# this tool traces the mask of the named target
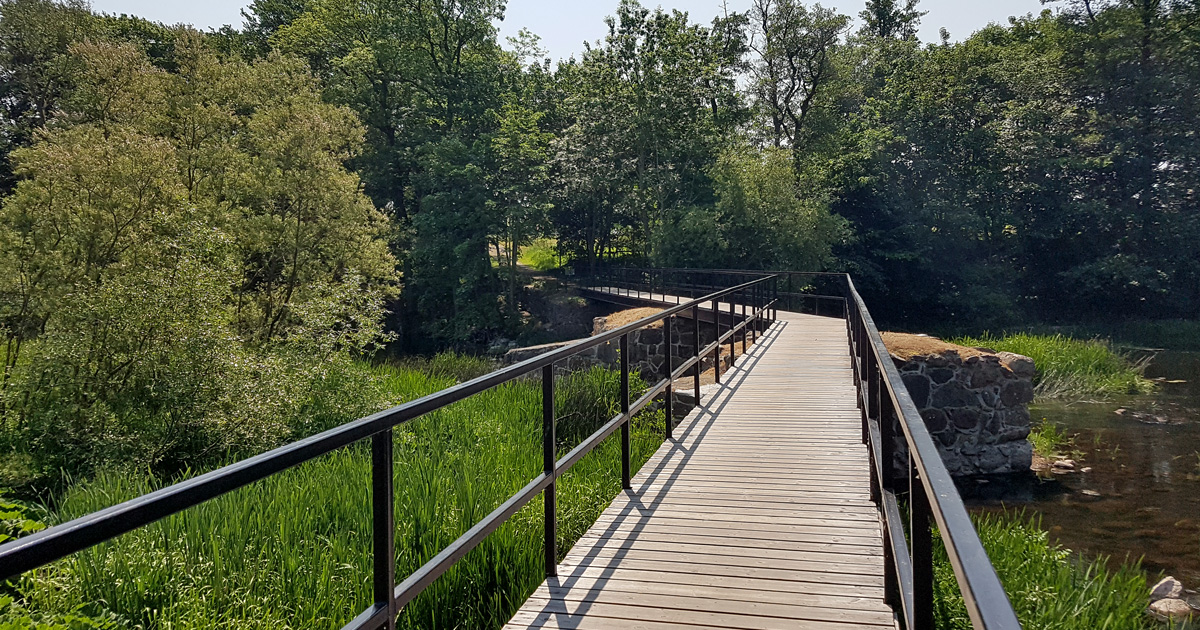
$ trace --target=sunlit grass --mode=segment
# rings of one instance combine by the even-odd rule
[[[1033,359],[1037,370],[1035,381],[1035,393],[1039,399],[1095,397],[1100,398],[1128,394],[1143,394],[1153,391],[1154,384],[1142,376],[1144,365],[1135,364],[1111,348],[1109,344],[1100,340],[1080,340],[1060,335],[1035,335],[1024,332],[999,336],[988,334],[978,337],[965,337],[951,340],[960,345],[982,347],[1024,355]]]
[[[1102,560],[1086,562],[1069,550],[1051,542],[1039,522],[1020,513],[1011,515],[983,515],[976,518],[975,523],[989,557],[1024,628],[1066,630],[1140,630],[1159,626],[1144,613],[1148,602],[1147,576],[1139,565],[1123,565],[1114,571],[1109,571]],[[946,552],[939,538],[935,545],[935,627],[941,630],[970,630],[972,626]]]
[[[362,444],[323,457],[81,553],[26,577],[21,584],[26,610],[51,614],[60,623],[74,610],[95,618],[113,618],[120,627],[200,628],[339,628],[371,604],[370,454]],[[395,440],[395,493],[397,573],[401,578],[414,571],[533,478],[541,471],[541,386],[537,381],[509,383],[397,428]],[[405,609],[400,625],[409,628],[493,628],[501,626],[542,580],[542,506],[539,498],[522,510]],[[559,553],[565,553],[620,491],[620,443],[612,437],[559,479]],[[563,453],[617,412],[619,381],[613,372],[597,369],[559,379],[555,408],[560,421],[559,452]],[[67,520],[149,492],[162,484],[149,476],[107,473],[75,486],[63,497],[57,519]],[[437,375],[437,369],[379,368],[394,402],[409,400],[453,384],[456,379]],[[663,440],[662,412],[639,416],[632,425],[634,466],[644,463]],[[470,363],[461,358],[441,362],[461,369]],[[0,627],[16,618],[1,612]]]
[[[1028,439],[1036,454],[1048,460],[1054,460],[1064,456],[1064,451],[1074,446],[1074,436],[1061,429],[1052,422],[1045,420],[1032,427]]]
[[[536,270],[546,272],[552,271],[561,267],[564,261],[557,251],[554,239],[538,239],[521,248],[517,258],[519,262]]]

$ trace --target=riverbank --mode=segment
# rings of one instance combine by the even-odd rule
[[[1105,399],[1123,395],[1147,394],[1154,391],[1155,384],[1144,377],[1145,362],[1136,362],[1117,351],[1106,341],[1099,339],[1077,339],[1061,335],[1037,335],[1025,333],[994,335],[986,333],[980,336],[955,338],[951,342],[961,345],[1015,353],[1032,358],[1037,370],[1034,381],[1036,399],[1042,401],[1056,399]]]

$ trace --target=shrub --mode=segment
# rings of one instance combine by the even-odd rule
[[[85,475],[104,467],[123,465],[168,474],[260,451],[289,438],[347,420],[376,401],[345,397],[342,392],[368,393],[351,359],[371,352],[382,339],[383,302],[390,293],[396,265],[383,238],[386,219],[361,192],[359,180],[344,165],[363,143],[363,129],[349,110],[324,103],[317,84],[299,60],[272,56],[254,63],[217,59],[193,33],[182,32],[174,46],[172,72],[155,66],[137,46],[88,41],[71,46],[72,90],[60,122],[11,155],[21,180],[0,209],[0,335],[4,340],[0,411],[0,475],[54,484],[65,473]]]

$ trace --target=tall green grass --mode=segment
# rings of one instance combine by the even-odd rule
[[[546,272],[557,270],[562,267],[563,259],[557,252],[556,243],[553,239],[538,239],[521,248],[517,258],[519,262],[536,270]]]
[[[962,337],[951,341],[964,346],[982,347],[1024,355],[1033,359],[1037,369],[1035,380],[1035,393],[1039,399],[1057,398],[1106,397],[1128,394],[1143,394],[1153,391],[1153,383],[1142,376],[1145,365],[1135,364],[1117,352],[1107,343],[1098,339],[1080,340],[1060,335],[1038,335],[1019,333],[997,336],[986,333],[979,337]]]
[[[1034,425],[1031,429],[1028,439],[1032,446],[1034,453],[1048,460],[1054,460],[1065,456],[1064,451],[1074,446],[1074,436],[1061,429],[1052,422],[1044,419],[1038,424]]]
[[[370,605],[371,544],[369,451],[361,445],[331,454],[83,552],[25,577],[19,587],[24,596],[21,615],[53,613],[59,621],[72,614],[113,619],[122,627],[173,628],[338,628]],[[397,575],[410,574],[536,476],[541,470],[541,383],[515,381],[398,427],[395,439],[395,494]],[[543,579],[541,499],[528,505],[410,604],[401,617],[402,628],[494,628],[503,624]],[[611,438],[563,476],[558,485],[560,551],[568,550],[620,490],[620,446]],[[559,379],[555,408],[565,435],[557,447],[563,453],[618,411],[619,379],[613,372],[597,369]],[[73,487],[62,500],[58,518],[65,521],[153,490],[161,484],[150,476],[107,473]],[[455,380],[422,370],[383,368],[394,403],[450,386]],[[663,417],[660,413],[640,415],[632,424],[634,466],[644,463],[662,441]]]
[[[1138,565],[1123,565],[1114,571],[1109,571],[1102,560],[1084,562],[1067,549],[1051,542],[1037,520],[1018,515],[982,515],[974,519],[982,541],[1023,627],[1029,629],[1080,630],[1148,630],[1159,625],[1148,618],[1145,611],[1148,603],[1147,576]],[[971,624],[946,552],[938,538],[935,546],[935,626],[940,630],[971,630]]]

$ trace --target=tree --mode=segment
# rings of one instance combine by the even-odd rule
[[[274,56],[254,64],[217,60],[198,34],[189,33],[173,46],[177,72],[162,70],[132,44],[80,43],[69,49],[77,69],[60,123],[42,133],[32,146],[13,152],[21,181],[0,210],[0,320],[7,344],[0,402],[1,425],[28,440],[42,471],[86,469],[106,463],[134,463],[172,471],[229,452],[248,454],[327,421],[299,413],[323,380],[347,375],[352,354],[370,351],[381,338],[382,305],[394,278],[394,262],[381,238],[385,220],[359,191],[359,180],[343,166],[362,143],[362,132],[351,111],[321,102],[315,83],[298,61]]]
[[[850,22],[848,17],[817,5],[808,8],[796,0],[755,0],[749,14],[753,32],[750,47],[758,57],[752,67],[752,88],[757,109],[769,124],[767,136],[773,146],[790,148],[798,158],[808,137],[806,125],[821,94],[833,78],[832,54],[840,36]]]
[[[744,46],[740,18],[719,19],[713,29],[690,24],[686,13],[647,10],[635,2],[625,1],[608,21],[609,33],[602,44],[588,49],[580,62],[559,67],[559,77],[568,95],[571,120],[559,139],[558,166],[562,185],[555,204],[561,243],[590,267],[614,250],[623,250],[649,260],[655,255],[655,230],[673,208],[712,201],[712,184],[707,172],[724,141],[745,118],[734,80]]]
[[[859,15],[864,22],[863,31],[873,36],[883,38],[915,39],[921,17],[928,13],[916,10],[919,0],[904,0],[902,6],[899,0],[867,0],[866,7]]]

